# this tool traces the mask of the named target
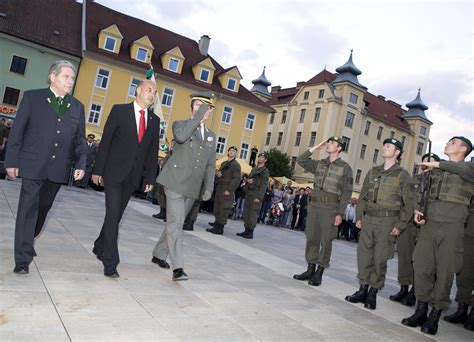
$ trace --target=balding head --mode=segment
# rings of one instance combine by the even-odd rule
[[[136,91],[137,95],[136,96],[136,101],[138,105],[142,108],[147,108],[151,106],[151,104],[153,104],[155,97],[157,93],[157,87],[155,82],[151,80],[144,80],[138,84]]]

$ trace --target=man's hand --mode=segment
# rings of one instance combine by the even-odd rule
[[[357,220],[355,224],[358,229],[362,229],[362,221],[361,220]]]
[[[391,233],[391,235],[396,237],[400,235],[400,230],[398,228],[394,227],[391,232],[390,235]]]
[[[249,178],[248,180],[247,178],[247,183],[249,184],[253,184],[254,182],[253,178]]]
[[[100,186],[104,183],[103,182],[102,176],[96,175],[93,174],[92,177],[92,181],[95,185]]]
[[[8,176],[13,180],[15,180],[19,175],[19,168],[7,168],[5,169]]]
[[[260,203],[260,199],[256,198],[254,199],[254,203]]]
[[[212,193],[210,191],[206,190],[206,192],[205,190],[202,196],[202,200],[204,201],[207,201],[211,199]]]
[[[424,214],[421,212],[417,210],[414,210],[414,222],[419,225],[425,225],[427,220],[423,219]]]
[[[328,141],[324,141],[319,144],[310,148],[309,150],[312,154],[315,150],[320,150],[324,147],[326,146],[327,142]]]
[[[218,178],[222,177],[222,172],[220,171],[216,171],[216,175]]]
[[[81,180],[84,176],[85,175],[85,171],[84,170],[76,169],[74,172],[74,180],[77,181]]]
[[[339,226],[342,222],[342,218],[341,215],[336,215],[334,223],[335,226]]]
[[[230,192],[226,190],[225,190],[223,194],[225,196],[229,196],[230,194]]]
[[[144,192],[147,193],[153,190],[153,185],[149,184],[146,184],[145,187]]]
[[[432,170],[434,168],[439,168],[439,166],[440,162],[436,161],[428,161],[430,162],[426,162],[416,163],[417,166],[421,166],[421,167],[423,170],[423,172],[427,172]]]

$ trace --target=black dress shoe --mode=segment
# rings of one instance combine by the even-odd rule
[[[115,270],[109,271],[105,271],[104,269],[104,275],[107,277],[114,278],[118,278],[119,276],[118,272]]]
[[[158,264],[158,266],[165,269],[169,269],[170,267],[166,260],[164,260],[157,258],[153,256],[152,260],[151,261],[156,264]]]
[[[174,281],[181,281],[189,279],[187,275],[182,268],[178,268],[178,269],[173,270],[173,274],[172,279]]]
[[[29,267],[28,265],[20,264],[18,265],[16,265],[13,271],[14,273],[21,274],[28,274],[29,272]]]

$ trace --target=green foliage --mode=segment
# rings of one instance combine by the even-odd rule
[[[272,148],[268,153],[268,157],[266,165],[269,170],[270,177],[279,177],[284,176],[288,178],[292,178],[292,173],[290,165],[291,159],[287,154],[282,152],[276,148]]]

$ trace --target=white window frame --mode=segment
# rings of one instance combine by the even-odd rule
[[[269,146],[271,141],[271,132],[266,132],[265,142],[265,146]]]
[[[174,88],[166,87],[167,86],[163,87],[161,102],[161,105],[166,107],[171,108],[173,104],[176,91]],[[171,97],[171,99],[169,105],[167,102],[169,101],[166,101],[166,103],[163,102],[165,98],[165,94],[168,100],[169,97]],[[172,95],[166,94],[166,90],[170,90],[174,93]]]
[[[346,111],[346,116],[344,126],[352,129],[355,121],[355,114],[348,111],[347,113]]]
[[[276,146],[281,146],[283,139],[283,132],[278,132],[277,141]]]
[[[171,71],[172,72],[178,73],[180,60],[176,58],[170,57],[168,61],[168,65],[167,70]],[[176,61],[176,70],[173,70],[171,67],[171,63],[172,61]]]
[[[310,148],[311,146],[315,146],[317,137],[317,131],[312,131],[310,132],[309,143]],[[314,132],[314,141],[312,141],[313,135]]]
[[[136,98],[136,93],[137,85],[136,85],[132,82],[137,81],[138,83],[142,82],[142,80],[138,78],[132,76],[131,78],[129,87],[128,92],[128,97],[131,98]],[[133,92],[131,92],[132,90],[133,88]]]
[[[104,44],[103,49],[110,52],[115,52],[115,48],[117,43],[117,39],[111,36],[107,35],[106,36],[104,42]],[[113,48],[114,49],[108,49],[107,47],[107,43],[108,39],[113,40],[114,43]]]
[[[108,87],[111,76],[111,71],[101,67],[98,67],[97,70],[95,82],[95,87],[98,88],[103,89],[107,89]],[[98,74],[101,72],[99,71],[105,71],[109,74],[106,76]],[[102,85],[104,82],[104,78],[105,80],[106,85],[104,88]],[[100,77],[100,81],[101,85],[100,86],[98,85],[99,79]]]
[[[211,72],[210,70],[205,68],[201,68],[200,73],[199,80],[203,82],[210,83],[209,81],[210,79]],[[205,79],[202,78],[203,74],[203,70],[204,71],[208,72],[207,78]]]
[[[245,129],[250,130],[254,130],[255,126],[256,116],[254,113],[249,112],[247,115],[245,123]],[[253,116],[253,119],[250,118],[250,116]]]
[[[237,80],[233,78],[229,77],[228,76],[228,80],[226,88],[229,90],[234,91],[235,93],[237,86]],[[229,84],[231,80],[232,81],[234,82],[234,86],[232,89]]]
[[[216,144],[216,153],[222,155],[225,153],[227,141],[227,138],[222,136],[218,136]],[[223,139],[223,142],[218,140]]]
[[[136,53],[135,59],[141,62],[142,62],[146,63],[147,61],[148,53],[148,49],[147,49],[143,47],[138,47]],[[139,56],[139,54],[140,50],[144,50],[145,52],[145,56],[144,60],[138,58]]]
[[[355,105],[357,105],[358,101],[358,97],[360,97],[354,93],[351,92],[349,98],[349,102]],[[355,101],[351,101],[354,99],[355,99]]]
[[[316,107],[315,110],[313,119],[313,123],[319,123],[320,119],[321,109],[321,107]]]
[[[232,121],[233,114],[234,108],[230,106],[224,104],[221,119],[221,121],[222,123],[230,125]],[[226,114],[228,114],[228,121],[225,121],[224,119]],[[226,108],[230,109],[230,113],[225,111]]]
[[[101,119],[102,117],[103,105],[101,104],[95,103],[91,103],[89,109],[89,111],[87,119],[87,123],[96,126],[100,126]],[[97,109],[96,109],[91,108],[94,106],[99,106],[101,110],[97,111]],[[94,119],[97,114],[97,123],[94,122]],[[93,119],[91,122],[91,115],[93,113]]]
[[[239,158],[245,160],[247,159],[249,150],[250,150],[250,143],[244,142],[241,143],[241,148],[239,154]],[[248,146],[245,149],[244,145]]]

